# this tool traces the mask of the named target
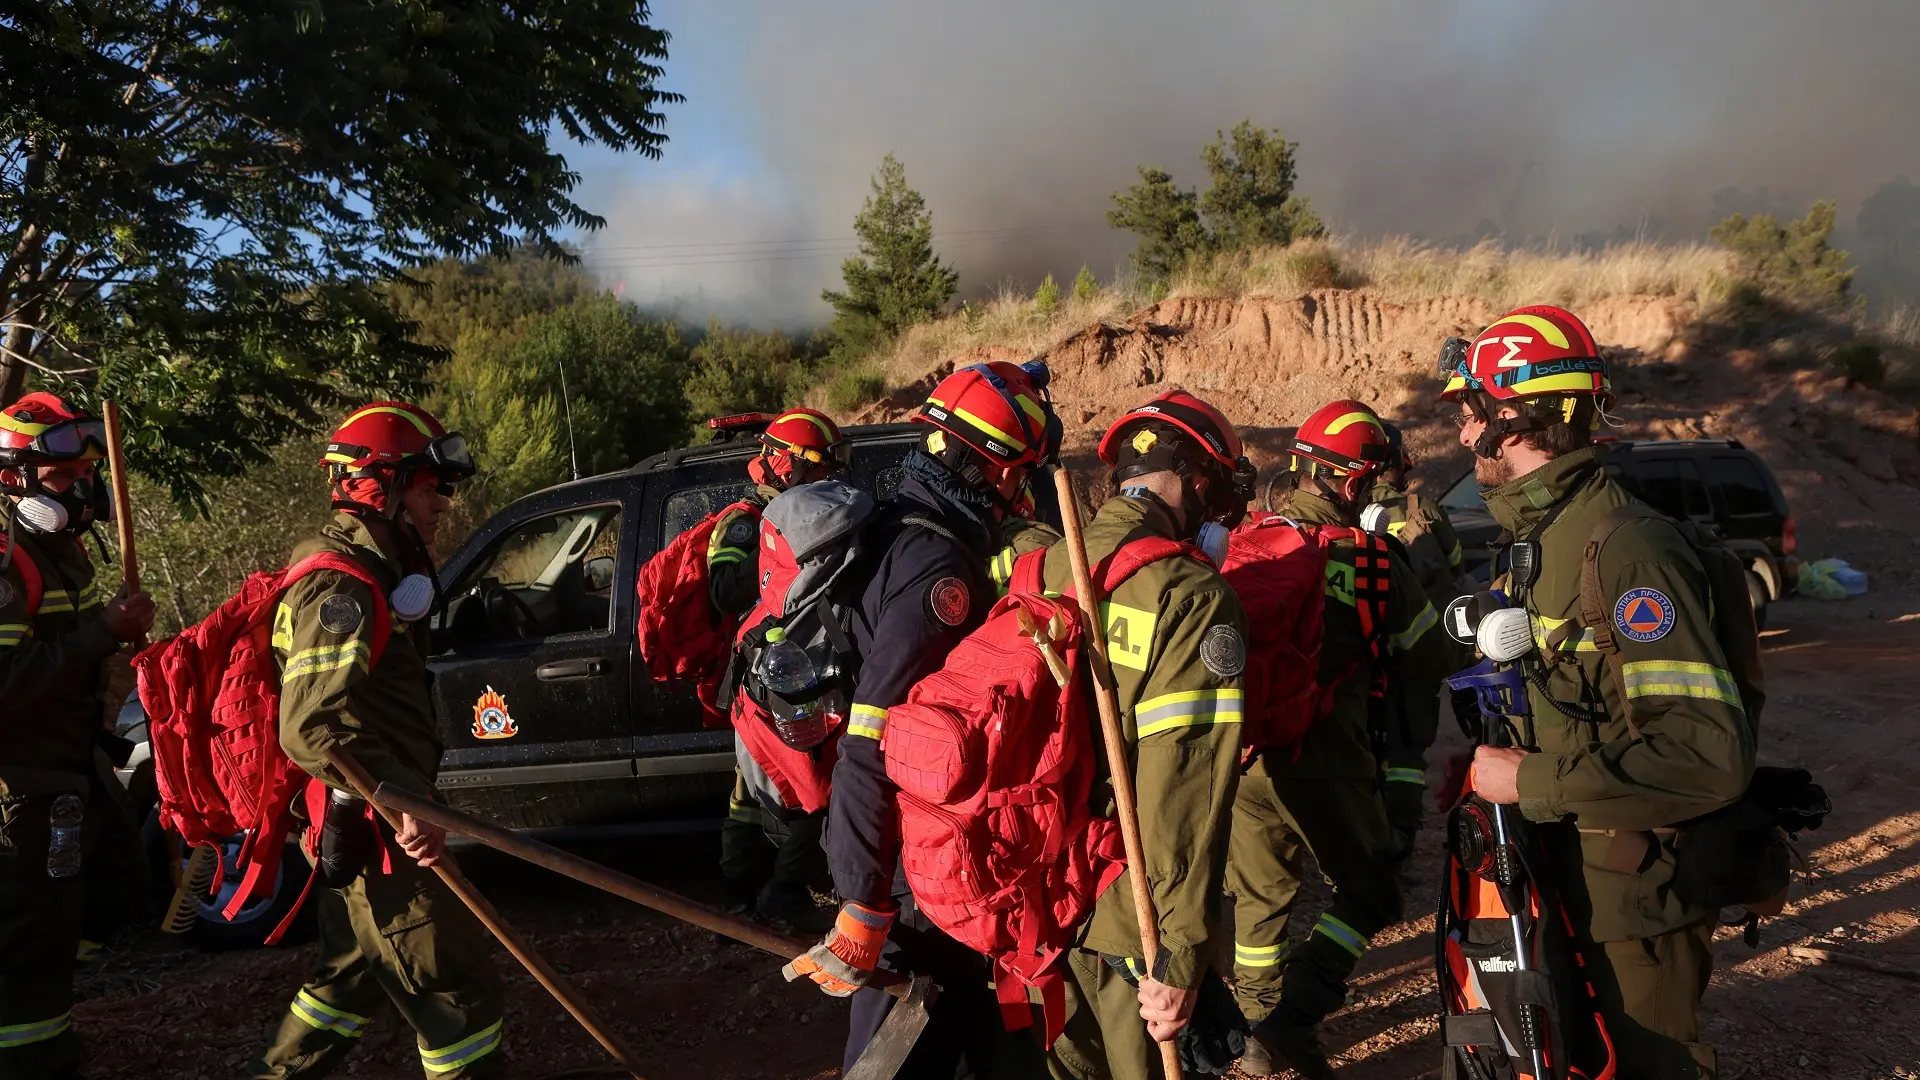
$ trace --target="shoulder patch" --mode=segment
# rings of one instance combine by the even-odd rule
[[[927,608],[929,619],[937,625],[956,627],[964,623],[971,608],[971,596],[965,583],[959,577],[949,576],[937,580],[929,589],[927,595]]]
[[[1675,604],[1664,594],[1654,588],[1640,587],[1625,591],[1616,604],[1613,615],[1615,627],[1633,641],[1644,643],[1660,640],[1672,630],[1676,620]]]
[[[1203,635],[1200,647],[1201,659],[1206,668],[1216,676],[1223,678],[1237,677],[1244,671],[1246,660],[1246,646],[1243,636],[1232,626],[1221,624],[1209,628]]]
[[[361,606],[353,596],[342,593],[330,596],[324,600],[320,606],[319,620],[322,628],[331,633],[338,634],[352,633],[360,627],[363,616]]]
[[[16,597],[16,591],[11,583],[3,578],[0,578],[0,609],[12,604]]]
[[[753,539],[756,531],[754,522],[750,520],[747,515],[738,515],[728,526],[724,534],[727,544],[735,546],[746,546]]]

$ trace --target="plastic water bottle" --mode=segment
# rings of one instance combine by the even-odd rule
[[[55,879],[71,877],[79,874],[82,868],[82,828],[86,805],[77,794],[65,793],[54,799],[49,815],[51,834],[47,865],[48,876]]]
[[[796,695],[814,686],[818,678],[818,672],[804,649],[787,639],[784,629],[775,627],[767,632],[768,647],[763,660],[763,685],[774,693],[783,697]]]

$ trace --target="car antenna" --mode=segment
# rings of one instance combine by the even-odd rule
[[[571,472],[570,479],[577,480],[581,477],[577,454],[570,404],[570,400],[566,379],[563,355],[556,355],[556,362],[559,372],[563,404],[563,410],[569,443],[570,468]]]

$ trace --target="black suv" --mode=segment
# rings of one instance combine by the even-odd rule
[[[1608,472],[1649,505],[1676,519],[1691,519],[1709,527],[1747,562],[1749,592],[1757,620],[1764,626],[1766,604],[1792,592],[1797,585],[1800,565],[1796,557],[1795,525],[1785,496],[1764,460],[1736,440],[1684,440],[1644,442],[1611,441],[1604,462]],[[1485,580],[1492,555],[1490,546],[1502,531],[1487,510],[1472,472],[1466,473],[1440,499],[1461,538],[1469,571]]]

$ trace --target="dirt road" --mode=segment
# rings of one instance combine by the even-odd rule
[[[1837,811],[1806,845],[1811,871],[1784,917],[1766,922],[1757,952],[1723,930],[1705,1019],[1706,1037],[1720,1047],[1723,1080],[1802,1076],[1865,1080],[1920,1074],[1920,996],[1909,981],[1793,959],[1790,945],[1833,948],[1920,969],[1920,738],[1920,605],[1871,596],[1835,606],[1797,600],[1775,605],[1766,642],[1770,698],[1762,731],[1762,761],[1810,766],[1833,796]],[[547,874],[479,853],[464,858],[472,876],[643,1053],[650,1078],[824,1078],[836,1075],[846,1006],[780,980],[777,961]],[[74,1022],[90,1039],[93,1078],[234,1077],[277,1025],[310,960],[310,946],[208,956],[149,939],[119,944],[84,975]],[[1361,968],[1354,1003],[1328,1023],[1342,1075],[1365,1080],[1437,1076],[1429,913],[1382,934]],[[606,1066],[605,1056],[504,953],[497,960],[510,979],[511,1076],[543,1079]],[[578,849],[584,854],[675,889],[711,898],[717,845],[712,836]],[[421,1076],[411,1034],[389,1011],[381,1015],[341,1075],[396,1080]],[[1437,876],[1436,836],[1427,833],[1411,909],[1426,912]],[[1465,744],[1457,732],[1447,732],[1435,760]]]

